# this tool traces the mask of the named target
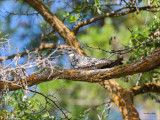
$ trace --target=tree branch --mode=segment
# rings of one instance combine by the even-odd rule
[[[101,69],[93,70],[75,70],[57,69],[49,70],[46,72],[45,72],[38,74],[29,75],[27,79],[27,82],[28,86],[36,85],[37,84],[55,79],[64,79],[77,81],[92,82],[100,82],[106,80],[108,80],[114,78],[120,78],[120,77],[128,75],[132,75],[138,73],[146,72],[152,70],[156,68],[160,65],[160,49],[156,49],[158,50],[153,51],[151,55],[143,58],[140,60],[130,64],[124,65],[120,65],[116,67],[112,68]],[[20,84],[21,83],[14,83],[11,81],[8,85],[10,91],[13,90],[19,89],[20,87],[16,86]],[[0,85],[0,91],[4,89],[4,84],[3,81]],[[47,77],[50,76],[50,78]]]
[[[146,84],[139,86],[129,88],[129,91],[132,91],[135,97],[135,95],[146,93],[149,92],[155,92],[160,93],[160,83],[146,83]]]
[[[30,90],[28,91],[30,91],[38,94],[42,96],[46,99],[52,102],[55,106],[57,108],[61,111],[65,118],[65,119],[70,120],[66,114],[60,106],[58,106],[58,104],[48,96],[42,93],[35,90],[36,91]]]
[[[37,48],[31,49],[33,50],[28,50],[25,52],[20,53],[11,55],[9,56],[4,56],[0,57],[0,61],[4,61],[8,59],[11,59],[18,55],[21,57],[25,56],[26,55],[30,52],[32,52],[36,50],[36,49],[40,50],[49,49],[57,49],[55,48],[61,49],[65,49],[69,47],[70,46],[60,44],[46,43],[41,43],[41,45]],[[87,45],[86,46],[86,47],[94,49],[97,49],[102,51],[107,52],[111,54],[112,53],[121,54],[125,54],[133,50],[134,49],[135,49],[142,45],[146,44],[150,42],[159,42],[160,40],[158,39],[150,39],[152,40],[148,40],[144,42],[140,43],[137,45],[133,47],[129,47],[124,49],[118,50],[107,51],[100,48],[94,48]]]
[[[8,56],[4,56],[0,57],[0,61],[6,61],[4,60],[15,58],[13,57],[18,56],[22,57],[28,54],[29,53],[34,51],[38,49],[38,50],[51,49],[56,49],[56,48],[60,49],[64,49],[70,47],[66,45],[57,44],[49,43],[41,43],[41,45],[37,48],[31,49],[33,50],[28,50],[24,52],[15,54]]]
[[[160,39],[149,39],[143,42],[139,42],[139,44],[132,47],[128,47],[123,49],[117,50],[113,50],[109,51],[102,49],[99,47],[95,48],[95,47],[88,46],[86,43],[86,47],[93,49],[102,50],[100,51],[106,52],[112,54],[124,54],[128,53],[137,48],[148,43],[152,42],[153,43],[160,42]]]
[[[140,120],[139,115],[134,104],[133,97],[134,97],[132,91],[128,91],[127,89],[124,89],[116,83],[114,79],[110,80],[106,80],[102,83],[105,88],[108,89],[109,89],[110,92],[113,98],[113,100],[120,111],[122,113],[124,120]]]
[[[54,14],[44,5],[43,1],[37,0],[23,0],[27,3],[39,13],[40,13],[40,14],[44,19],[45,21],[49,23],[56,32],[65,40],[66,44],[77,49],[78,52],[82,55],[86,55],[78,42],[73,32],[72,32],[57,18],[55,14]]]
[[[72,33],[73,31],[75,35],[81,26],[82,27],[95,22],[99,20],[101,20],[107,17],[117,17],[126,15],[132,13],[137,12],[137,8],[135,7],[126,7],[127,6],[120,8],[120,9],[113,11],[109,13],[107,13],[104,15],[95,17],[95,18],[88,19],[87,21],[82,22],[78,22],[76,26],[75,27],[74,29],[73,27]],[[151,11],[156,11],[152,9],[156,8],[160,7],[160,6],[145,6],[143,7],[138,7],[138,10],[141,11],[145,10],[153,12]],[[130,9],[129,10],[119,13],[121,11],[126,9]]]

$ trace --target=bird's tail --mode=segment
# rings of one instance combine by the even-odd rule
[[[101,67],[101,69],[114,67],[116,65],[122,65],[123,64],[122,60],[123,62],[123,57],[121,57],[116,60],[111,60],[109,66],[108,64],[105,66]]]

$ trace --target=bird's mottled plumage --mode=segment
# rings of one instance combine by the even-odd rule
[[[67,53],[70,59],[71,64],[74,69],[98,69],[110,68],[116,65],[117,65],[121,64],[122,58],[121,58],[117,60],[111,60],[99,59],[86,56],[84,56],[80,55],[75,49],[68,48],[70,49],[67,49]]]

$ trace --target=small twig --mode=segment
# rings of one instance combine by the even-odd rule
[[[107,101],[101,104],[93,106],[90,108],[84,111],[84,114],[92,110],[94,110],[98,108],[98,107],[106,104],[109,104],[114,101],[112,99],[108,99]]]
[[[19,56],[22,57],[26,55],[31,52],[34,52],[36,50],[41,51],[39,50],[50,49],[56,49],[54,48],[62,49],[70,47],[66,45],[57,44],[47,43],[41,43],[41,45],[37,48],[33,48],[35,49],[24,51],[26,52],[19,53]],[[8,56],[4,56],[0,57],[0,61],[6,61],[4,60],[15,58],[13,57],[17,56],[17,54],[15,54]]]
[[[140,81],[142,77],[143,74],[141,73],[140,72],[139,77],[136,83],[136,86],[139,86],[140,85]]]
[[[32,92],[42,95],[46,100],[50,100],[62,113],[65,117],[65,119],[70,120],[66,114],[61,107],[58,106],[55,101],[54,101],[50,98],[44,94],[35,90],[36,91],[30,90]]]
[[[160,72],[155,70],[154,70],[150,72],[160,74]]]
[[[118,50],[113,50],[109,51],[99,48],[101,47],[96,48],[89,46],[86,44],[86,47],[94,49],[100,50],[104,52],[106,52],[111,54],[115,53],[113,54],[124,54],[128,53],[141,46],[142,45],[146,44],[150,42],[160,42],[160,39],[150,39],[148,40],[143,42],[139,42],[139,44],[133,47],[128,47],[124,49]]]
[[[20,13],[10,12],[6,11],[6,13],[8,13],[10,15],[16,15],[23,16],[21,15],[27,16],[38,15],[40,13]]]
[[[133,33],[133,29],[132,31],[129,27],[128,29],[131,33],[132,37],[139,43],[140,43],[140,41],[134,37]]]
[[[103,51],[104,52],[111,53],[113,52],[109,51],[103,49],[99,47],[95,48],[96,47],[87,46],[89,45],[85,44],[86,47],[93,49],[97,49]]]
[[[42,31],[42,35],[40,39],[41,43],[43,43],[43,40],[50,37],[51,35],[55,34],[55,30],[52,30],[51,32],[46,35],[45,36],[43,32]]]

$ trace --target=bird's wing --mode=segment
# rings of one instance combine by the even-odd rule
[[[96,66],[100,69],[109,68],[116,66],[114,65],[122,65],[123,63],[122,62],[123,58],[120,58],[116,60],[108,60],[108,62],[104,63],[102,65]]]
[[[122,63],[122,59],[114,60],[108,60],[98,59],[98,61],[95,57],[95,59],[91,59],[90,63],[89,61],[88,64],[85,64],[85,63],[77,65],[77,69],[88,69],[86,70],[91,69],[99,69],[110,68],[116,65],[120,65]]]

